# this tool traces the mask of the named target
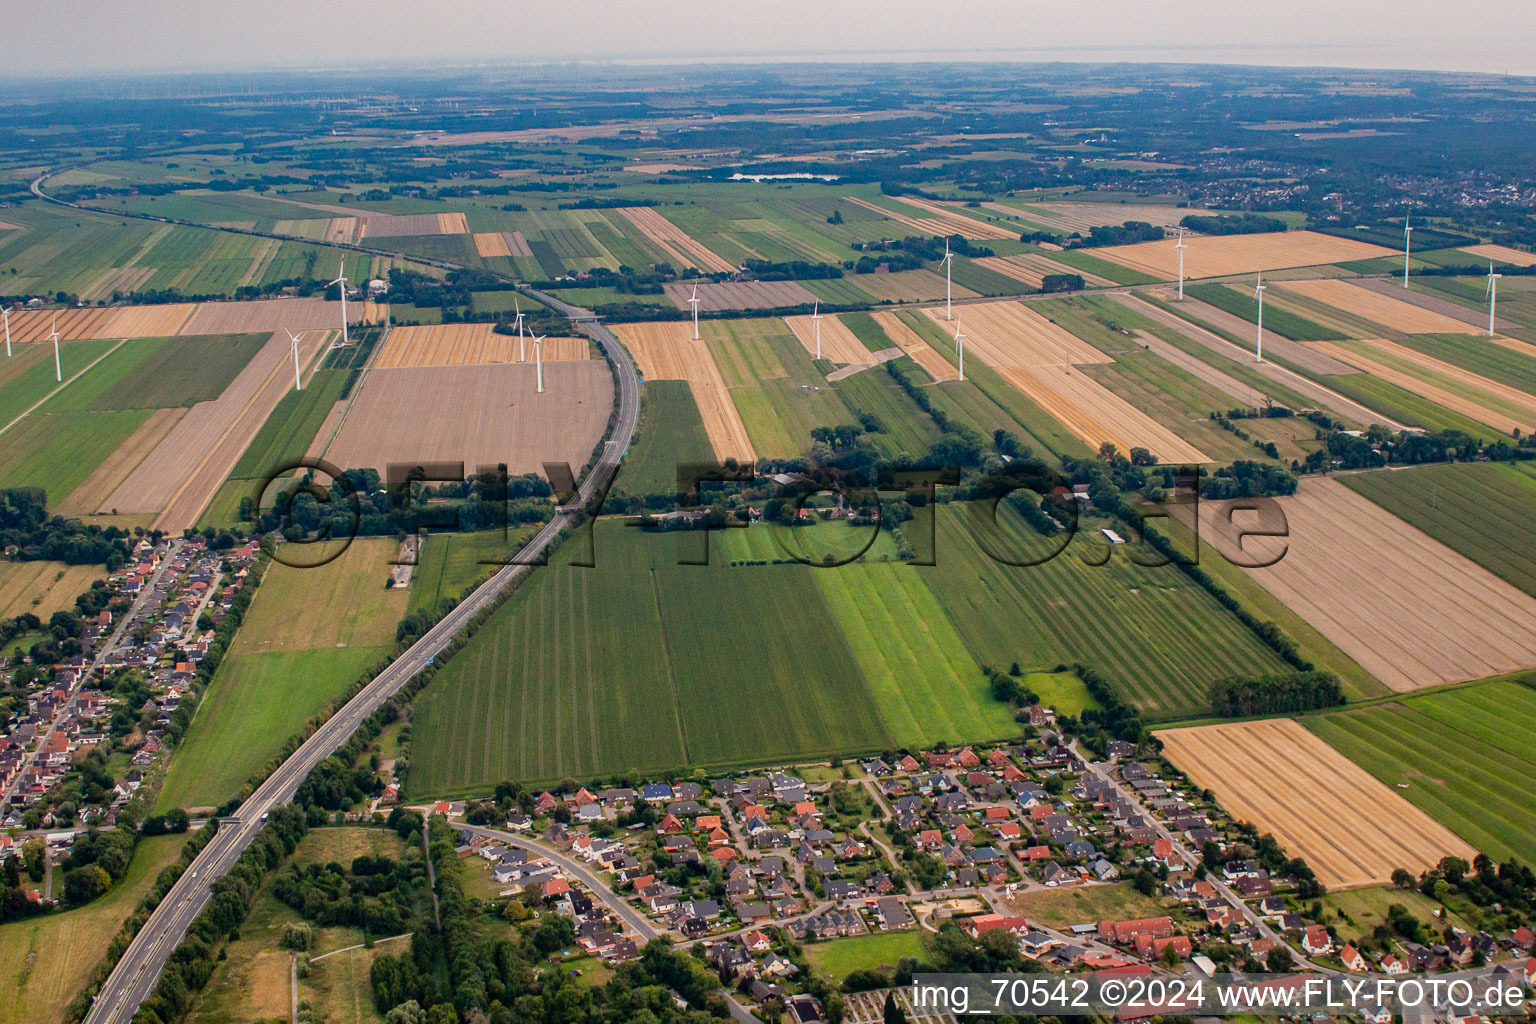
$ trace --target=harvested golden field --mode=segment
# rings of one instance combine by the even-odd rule
[[[575,472],[587,463],[606,426],[612,406],[612,376],[605,361],[586,360],[545,365],[545,394],[536,393],[536,368],[531,362],[370,370],[325,458],[342,468],[374,468],[383,473],[389,465],[463,461],[467,474],[505,462],[511,474],[541,473],[544,462],[568,463]]]
[[[116,315],[110,326],[110,333],[103,336],[132,338],[147,337],[168,337],[186,333],[185,327],[198,308],[198,304],[179,303],[174,304],[120,308],[114,311]]]
[[[182,529],[195,521],[292,382],[290,343],[286,334],[272,336],[215,401],[195,403],[101,504],[99,512],[121,514],[161,513],[155,525],[179,535]],[[300,360],[306,367],[326,345],[327,331],[308,331],[300,339]]]
[[[854,196],[843,196],[844,200],[876,213],[926,236],[950,236],[958,234],[966,238],[986,239],[1017,238],[1020,232],[1014,226],[989,223],[969,217],[941,204],[909,197],[887,200],[892,204],[890,208]]]
[[[925,269],[915,269],[903,271],[854,275],[850,280],[857,287],[879,301],[906,302],[944,299],[945,294],[945,280],[942,274]],[[979,297],[977,293],[956,283],[951,283],[951,296],[956,299]]]
[[[75,610],[75,598],[89,589],[92,582],[107,575],[100,565],[67,565],[61,562],[45,561],[31,561],[23,562],[0,560],[0,620],[31,612],[46,622],[55,611]]]
[[[1416,876],[1450,854],[1472,861],[1477,851],[1293,719],[1272,719],[1159,732],[1167,757],[1199,786],[1213,790],[1221,805],[1237,817],[1273,834],[1289,855],[1303,857],[1322,884],[1337,888],[1389,882],[1393,871],[1401,867]]]
[[[843,364],[859,364],[871,362],[873,354],[857,337],[848,326],[835,315],[825,315],[821,321],[821,349],[822,357],[833,362]],[[807,352],[814,357],[816,350],[815,325],[810,314],[783,318],[785,323],[800,341]]]
[[[951,335],[959,321],[966,336],[968,354],[976,355],[989,365],[1029,367],[1044,365],[1077,365],[1115,362],[1112,358],[1075,336],[1023,302],[1005,300],[1001,301],[970,304],[956,311],[957,321],[945,321],[943,309],[934,307],[922,311]]]
[[[11,315],[12,339],[16,342],[43,342],[48,340],[55,315],[62,340],[117,338],[137,338],[272,332],[286,329],[301,330],[339,328],[340,305],[319,299],[273,299],[248,301],[196,303],[58,310],[31,310]],[[362,302],[349,304],[349,315],[354,321],[363,315]]]
[[[1144,447],[1164,462],[1182,464],[1210,462],[1208,457],[1168,429],[1073,366],[1114,362],[1113,358],[1088,345],[1025,304],[1005,301],[964,306],[961,323],[968,352],[997,371],[1008,382],[1095,449],[1105,442],[1114,443],[1123,453],[1134,447]],[[942,309],[930,308],[922,311],[948,332],[956,324],[944,320]]]
[[[1478,257],[1498,263],[1524,267],[1536,266],[1536,253],[1493,244],[1458,247],[1462,251]]]
[[[356,215],[360,221],[356,240],[361,241],[365,238],[436,235],[441,234],[469,234],[467,219],[463,213],[456,213],[397,215],[357,211]],[[336,210],[336,207],[312,206],[318,209]]]
[[[155,409],[146,421],[116,449],[73,491],[58,506],[56,513],[67,516],[79,516],[90,515],[98,509],[136,466],[162,441],[187,412],[184,408]]]
[[[1397,255],[1398,251],[1372,244],[1309,231],[1289,231],[1272,233],[1220,236],[1186,236],[1185,273],[1187,279],[1207,278]],[[1173,238],[1162,241],[1094,248],[1092,254],[1163,280],[1176,280],[1178,275],[1178,255]]]
[[[342,244],[352,244],[356,238],[359,222],[358,217],[336,217],[328,221],[322,240],[329,243]]]
[[[1463,321],[1423,307],[1338,279],[1319,279],[1284,283],[1278,290],[1295,293],[1404,333],[1474,333],[1475,328]]]
[[[1373,358],[1336,343],[1322,342],[1306,343],[1316,350],[1349,363],[1365,372],[1508,434],[1518,431],[1527,433],[1536,427],[1536,397],[1389,341],[1371,339],[1358,342],[1380,353],[1384,359]],[[1423,376],[1382,360],[1412,363],[1442,383],[1434,383]]]
[[[55,324],[62,340],[94,339],[123,336],[109,333],[106,328],[117,315],[119,311],[99,308],[73,308],[62,310],[30,310],[12,313],[10,317],[11,337],[14,343],[47,342]],[[147,307],[157,309],[166,307]]]
[[[1341,484],[1326,478],[1304,477],[1296,495],[1276,499],[1289,539],[1249,537],[1240,545],[1226,514],[1232,502],[1203,501],[1199,504],[1201,537],[1230,559],[1251,564],[1284,554],[1274,565],[1245,571],[1386,686],[1399,692],[1496,675],[1536,666],[1536,600]],[[1261,524],[1256,513],[1238,513],[1238,528],[1282,527],[1270,512]],[[1187,523],[1190,506],[1173,506]]]
[[[658,323],[612,324],[612,329],[629,350],[647,379],[687,380],[718,460],[735,458],[740,465],[755,462],[756,454],[748,434],[706,342],[692,340],[691,323]]]
[[[340,329],[341,304],[317,298],[294,298],[231,302],[202,303],[177,334],[225,334]],[[349,320],[356,321],[364,314],[362,302],[348,302]]]
[[[650,241],[665,252],[674,266],[680,269],[691,266],[702,270],[732,272],[738,269],[735,265],[706,247],[651,207],[618,207],[615,211],[626,219]]]
[[[519,362],[519,340],[515,335],[495,334],[492,323],[411,326],[393,328],[376,357],[373,367],[383,369],[435,366],[481,365]],[[585,360],[591,356],[586,338],[546,338],[542,345],[542,358],[545,363]],[[523,344],[527,363],[535,361],[531,334]]]
[[[899,347],[937,381],[957,380],[957,370],[894,312],[883,311],[871,314],[873,318]]]
[[[702,283],[696,285],[701,311],[732,309],[770,309],[813,304],[817,297],[799,283],[790,281],[778,282],[744,281],[740,282]],[[663,285],[664,294],[681,310],[691,310],[689,303],[694,291],[692,283],[674,282]]]
[[[498,232],[489,232],[487,233],[474,233],[474,239],[478,255],[484,258],[511,256],[511,252],[504,233]]]

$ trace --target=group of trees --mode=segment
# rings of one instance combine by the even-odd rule
[[[1228,466],[1221,467],[1201,482],[1200,497],[1212,500],[1295,494],[1298,484],[1297,478],[1283,467],[1246,460],[1239,460]]]
[[[417,859],[397,861],[387,857],[359,856],[345,867],[338,863],[289,865],[276,876],[272,890],[274,896],[300,914],[304,919],[322,927],[349,926],[360,928],[370,935],[389,936],[412,930],[414,917],[420,912],[427,880],[424,861]]]
[[[1230,677],[1217,680],[1211,687],[1211,712],[1218,717],[1236,717],[1287,714],[1335,706],[1345,702],[1341,681],[1334,673],[1323,671],[1308,671],[1252,677]]]
[[[1087,235],[1068,240],[1066,248],[1087,248],[1130,244],[1162,240],[1165,236],[1164,228],[1145,222],[1137,221],[1127,221],[1118,226],[1093,226]]]
[[[0,549],[16,548],[13,558],[26,561],[51,560],[73,565],[103,564],[110,574],[125,564],[131,553],[132,534],[115,527],[85,526],[80,521],[47,514],[47,496],[42,488],[13,488],[0,491]]]
[[[1236,214],[1208,215],[1187,215],[1179,223],[1187,229],[1206,235],[1226,235],[1282,232],[1288,229],[1288,223],[1280,218],[1245,212]]]

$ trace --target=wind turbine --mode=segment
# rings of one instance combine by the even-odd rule
[[[515,319],[519,340],[519,362],[526,362],[525,349],[524,326],[525,315],[521,312],[518,300],[514,295]]]
[[[541,356],[543,336],[535,336],[533,340],[536,362],[537,386],[537,393],[541,394],[545,392],[542,370],[542,356]]]
[[[1255,295],[1258,305],[1256,348],[1256,362],[1262,363],[1263,317],[1263,294],[1267,288],[1262,283],[1262,275],[1260,271],[1257,281]]]
[[[813,305],[813,313],[811,318],[813,322],[815,337],[815,359],[819,361],[822,357],[821,352],[820,321],[825,318],[819,314],[819,301]]]
[[[693,340],[700,340],[698,326],[698,319],[699,305],[700,301],[697,296],[697,286],[696,282],[693,286],[692,296],[688,301],[692,309],[693,327]]]
[[[4,324],[4,330],[6,341],[7,358],[11,358],[11,335],[9,321],[9,306],[0,307],[0,316],[3,316]]]
[[[1495,333],[1496,293],[1497,287],[1496,283],[1503,275],[1494,272],[1494,263],[1490,262],[1486,293],[1489,299],[1489,327],[1488,331],[1489,337],[1493,337]]]
[[[50,337],[53,343],[55,355],[56,375],[56,382],[62,382],[62,378],[59,345],[59,335],[57,329],[57,318],[55,313],[53,318],[52,329]]]
[[[294,365],[295,379],[295,386],[296,390],[302,390],[302,384],[300,372],[299,349],[299,341],[303,334],[296,335],[290,330],[286,331],[290,338]]]
[[[964,356],[963,344],[965,337],[961,331],[959,322],[956,320],[956,331],[954,336],[954,340],[958,351],[958,380],[964,382]]]
[[[339,284],[341,303],[343,338],[343,346],[349,345],[347,313],[346,308],[346,280],[344,274],[344,258],[339,264],[338,278],[327,284]]]
[[[952,320],[951,279],[951,269],[954,256],[950,249],[949,241],[946,236],[945,243],[945,254],[942,261],[945,267],[946,275],[946,320]]]
[[[1404,269],[1403,274],[1403,286],[1406,290],[1409,286],[1409,261],[1411,246],[1411,212],[1405,220],[1405,227],[1404,231],[1405,237]]]
[[[1184,240],[1184,229],[1180,225],[1176,247],[1178,258],[1178,301],[1184,301],[1184,250],[1188,248]]]

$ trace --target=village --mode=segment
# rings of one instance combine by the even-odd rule
[[[1215,805],[1162,759],[1137,759],[1131,744],[1113,741],[1099,762],[1053,728],[1054,713],[1036,705],[1025,742],[798,767],[737,777],[659,781],[597,790],[574,786],[520,796],[524,808],[503,815],[494,801],[440,802],[419,809],[448,816],[484,897],[515,897],[572,918],[577,955],[619,964],[658,936],[695,950],[745,1002],[769,1019],[781,1011],[800,1023],[825,1019],[817,992],[839,991],[847,1021],[879,1021],[887,992],[909,1013],[918,1013],[903,986],[927,957],[872,959],[844,977],[815,977],[827,948],[890,936],[905,932],[932,937],[952,928],[1037,970],[1138,974],[1321,971],[1329,974],[1467,972],[1484,980],[1536,984],[1533,932],[1525,925],[1498,936],[1430,922],[1426,943],[1373,931],[1350,940],[1354,922],[1321,910],[1314,881]],[[1431,1017],[1454,1024],[1482,1024],[1479,1016],[1447,1006]],[[1162,913],[1111,916],[1094,908],[1154,906]],[[1369,1020],[1389,1020],[1390,1009],[1372,1005],[1359,1011]]]

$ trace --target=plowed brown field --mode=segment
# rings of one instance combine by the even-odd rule
[[[1477,679],[1536,666],[1536,600],[1334,480],[1306,476],[1295,495],[1276,499],[1289,533],[1288,540],[1248,537],[1240,552],[1233,529],[1223,520],[1231,502],[1200,502],[1201,536],[1231,560],[1263,561],[1285,552],[1275,565],[1245,571],[1390,689],[1405,692],[1428,686]],[[1252,528],[1253,513],[1238,513],[1238,526]],[[1190,506],[1174,506],[1175,512],[1188,521]]]
[[[344,468],[372,467],[383,473],[388,465],[463,461],[467,473],[505,462],[511,474],[540,473],[544,462],[568,463],[575,472],[587,462],[606,425],[612,406],[612,376],[605,362],[588,360],[545,365],[546,393],[536,394],[535,367],[530,363],[371,369],[325,458]]]
[[[1372,244],[1309,231],[1289,231],[1272,233],[1220,236],[1186,236],[1185,277],[1191,279],[1253,273],[1284,268],[1308,266],[1397,255],[1395,250]],[[1096,248],[1091,251],[1094,256],[1110,260],[1162,280],[1176,280],[1178,275],[1178,253],[1172,238],[1162,241]]]
[[[1394,869],[1403,868],[1416,876],[1450,854],[1472,861],[1477,851],[1293,719],[1273,719],[1159,732],[1167,757],[1197,785],[1214,791],[1221,805],[1237,817],[1273,834],[1290,855],[1303,857],[1322,883],[1335,888],[1389,882]]]
[[[646,379],[687,380],[718,459],[734,458],[741,464],[754,463],[756,456],[749,436],[705,341],[692,341],[690,323],[653,323],[615,324],[612,328],[633,355]]]

